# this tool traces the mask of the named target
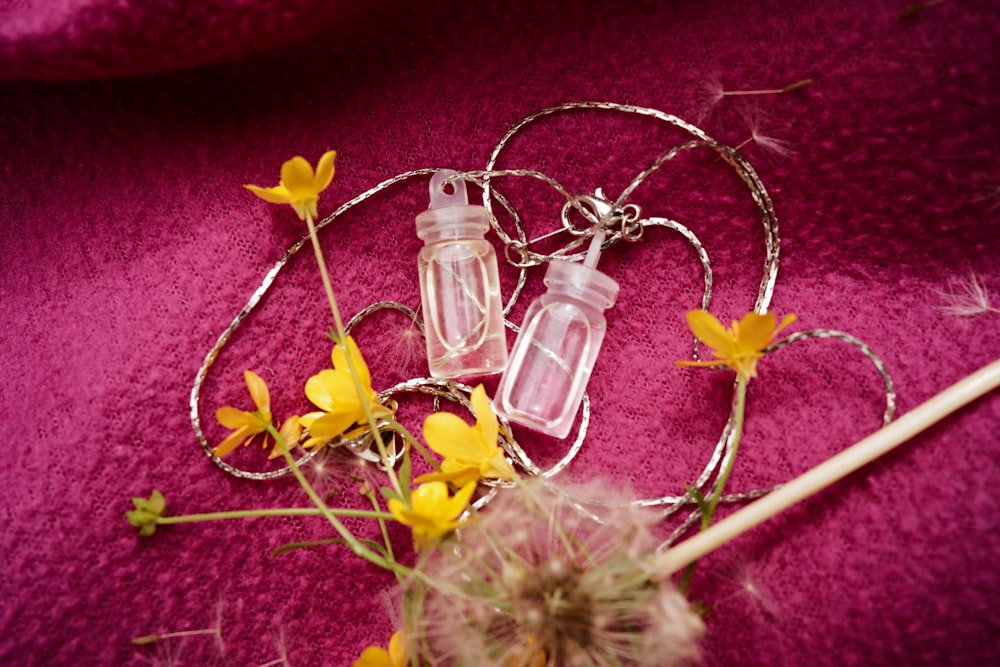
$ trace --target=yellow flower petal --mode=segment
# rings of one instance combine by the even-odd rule
[[[721,351],[730,350],[733,346],[733,337],[715,317],[706,311],[702,310],[691,310],[685,315],[691,330],[697,338],[713,349]]]
[[[774,337],[776,318],[772,313],[760,314],[750,311],[739,322],[734,324],[733,330],[736,335],[736,343],[741,350],[748,351],[759,351],[765,348]]]
[[[290,451],[295,449],[298,445],[301,437],[303,428],[297,415],[287,418],[279,429],[279,433]],[[277,458],[284,455],[280,446],[276,440],[274,446],[267,458],[272,459]]]
[[[411,494],[411,498],[413,509],[424,515],[439,517],[447,502],[449,496],[447,486],[442,483],[431,483],[418,486]]]
[[[348,352],[363,387],[367,389],[371,389],[371,379],[370,372],[357,344],[351,336],[345,336],[347,350],[346,354],[343,345],[335,345],[331,355],[334,369],[349,372],[349,368],[347,357]]]
[[[296,156],[282,164],[279,186],[272,188],[262,188],[252,185],[244,186],[258,196],[272,203],[290,204],[300,218],[304,220],[308,216],[314,219],[318,218],[318,196],[330,183],[334,174],[334,163],[336,152],[329,151],[321,157],[315,175],[309,163],[302,156]]]
[[[480,475],[485,478],[502,479],[514,479],[515,473],[510,463],[506,458],[505,452],[502,448],[498,447],[491,457],[483,461],[480,466]]]
[[[393,667],[405,667],[408,661],[407,649],[404,635],[402,631],[396,631],[392,636],[389,643],[388,652],[389,661]]]
[[[343,434],[347,429],[358,421],[356,412],[329,412],[314,422],[309,428],[310,436],[327,440],[337,437]]]
[[[228,406],[217,409],[216,414],[217,421],[223,426],[230,429],[236,429],[244,427],[252,427],[260,424],[260,419],[251,413]]]
[[[379,647],[370,646],[366,648],[354,663],[352,667],[395,667],[388,652]]]
[[[465,461],[473,461],[478,460],[488,453],[480,436],[480,431],[470,426],[455,414],[444,412],[430,414],[426,419],[423,426],[424,438],[430,448],[438,454],[447,458],[453,458]]]
[[[473,390],[471,397],[473,411],[477,418],[476,426],[472,427],[456,415],[442,412],[429,415],[425,420],[423,428],[424,439],[432,450],[444,457],[440,472],[420,477],[417,481],[450,481],[458,485],[476,481],[480,478],[513,479],[516,475],[512,467],[506,459],[504,451],[497,443],[498,431],[498,421],[486,395],[484,387],[480,385]]]
[[[308,161],[300,156],[295,156],[283,164],[281,170],[281,183],[290,193],[293,198],[297,198],[300,194],[317,194],[314,190],[314,175],[313,170]]]
[[[248,389],[255,405],[265,421],[270,421],[270,401],[269,392],[266,383],[255,373],[249,370],[245,370],[244,376]]]
[[[293,209],[301,220],[305,220],[307,213],[311,213],[311,207],[309,206],[307,201],[301,198],[297,198],[292,200],[290,203]],[[319,216],[313,215],[314,219]]]
[[[272,188],[264,188],[257,186],[248,184],[243,186],[262,199],[271,203],[282,204],[287,204],[291,203],[291,195],[286,188],[280,185]]]
[[[498,426],[498,421],[486,394],[485,388],[480,383],[473,391],[471,395],[471,400],[473,411],[477,419],[476,428],[480,435],[484,443],[492,445],[496,443],[499,431]]]
[[[439,480],[418,485],[411,494],[409,507],[397,498],[390,499],[388,506],[390,511],[398,521],[411,527],[415,546],[417,550],[433,545],[448,533],[462,524],[457,519],[465,510],[476,486],[476,482],[472,482],[462,487],[453,497],[449,498],[447,485]]]
[[[797,316],[793,314],[788,314],[783,317],[781,322],[779,326],[774,330],[774,337],[782,330],[791,324],[798,320]]]
[[[465,485],[457,491],[455,495],[450,502],[450,515],[452,519],[457,519],[465,510],[476,488],[476,483],[472,482]]]
[[[356,393],[354,384],[349,374],[345,371],[325,369],[308,379],[305,386],[305,392],[310,401],[325,412],[336,410],[340,411],[360,409],[361,405]]]
[[[244,426],[239,428],[227,437],[212,450],[214,455],[221,458],[232,452],[242,443],[254,435],[249,426]]]
[[[724,329],[717,319],[705,311],[695,310],[687,313],[688,323],[696,336],[711,347],[716,360],[706,361],[678,361],[679,366],[702,366],[713,367],[725,365],[745,378],[756,377],[756,364],[764,355],[764,351],[773,343],[777,333],[797,319],[794,315],[786,315],[776,329],[776,319],[774,314],[750,312],[745,315],[728,329]]]
[[[317,164],[313,186],[313,190],[317,195],[327,188],[331,182],[334,176],[334,163],[336,156],[336,151],[327,151],[322,155]]]
[[[427,473],[416,478],[414,482],[420,484],[437,481],[454,483],[457,486],[463,486],[467,483],[477,481],[481,475],[475,467],[464,467],[448,472],[444,471],[435,473]]]

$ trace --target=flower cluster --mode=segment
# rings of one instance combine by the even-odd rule
[[[332,182],[336,152],[322,155],[315,171],[302,156],[283,163],[278,187],[245,186],[268,202],[289,204],[308,226],[334,320],[332,367],[319,370],[304,383],[305,398],[318,410],[288,417],[276,428],[267,383],[250,369],[243,376],[254,409],[225,406],[216,411],[217,422],[231,431],[211,451],[222,458],[260,438],[265,448],[273,442],[270,458],[283,456],[315,507],[280,510],[245,510],[165,517],[166,500],[157,490],[147,499],[135,497],[126,518],[144,536],[152,536],[158,525],[253,516],[324,516],[339,535],[336,539],[370,562],[394,571],[409,589],[403,593],[405,628],[392,636],[387,649],[375,645],[364,650],[353,667],[401,667],[408,665],[490,667],[580,667],[602,665],[644,667],[682,665],[698,657],[697,641],[704,627],[683,596],[656,570],[651,525],[658,519],[605,489],[567,492],[537,478],[523,479],[517,474],[501,441],[498,419],[481,384],[469,396],[474,425],[448,411],[427,415],[421,433],[428,449],[442,458],[436,460],[397,420],[393,409],[382,403],[359,345],[344,329],[313,224],[320,195]],[[335,445],[369,435],[376,445],[389,485],[381,489],[384,503],[366,482],[372,510],[331,508],[305,477],[289,452],[299,446],[310,449]],[[713,350],[714,360],[677,362],[683,366],[725,367],[737,372],[739,390],[732,445],[734,454],[741,433],[746,385],[779,332],[796,318],[750,312],[727,328],[708,312],[697,310],[686,314],[693,333]],[[385,521],[395,521],[411,529],[414,550],[420,553],[415,568],[405,567],[394,557]],[[378,520],[385,544],[358,539],[339,519],[345,516]],[[505,482],[486,512],[476,513],[469,506],[481,481]],[[730,471],[722,469],[711,499],[698,498],[707,525]],[[383,429],[405,441],[400,463],[388,454],[381,436]],[[413,448],[419,448],[431,470],[411,480]],[[604,498],[601,508],[584,507],[574,497]]]

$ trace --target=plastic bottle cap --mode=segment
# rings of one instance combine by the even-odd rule
[[[579,263],[557,260],[550,262],[544,280],[546,285],[558,292],[568,294],[589,302],[596,301],[595,305],[605,309],[613,306],[620,288],[616,281],[607,275],[595,269],[587,267]]]
[[[456,178],[442,188],[444,183],[450,178],[458,176],[458,172],[448,169],[440,169],[432,176],[429,187],[430,195],[430,208],[417,216],[416,220],[417,236],[425,240],[438,240],[476,236],[480,236],[488,230],[489,225],[485,208],[481,206],[469,205],[465,180]],[[444,188],[450,188],[450,193]]]

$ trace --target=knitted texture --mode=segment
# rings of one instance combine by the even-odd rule
[[[0,295],[0,405],[11,439],[0,479],[0,663],[12,665],[261,665],[286,654],[290,665],[349,665],[368,644],[386,645],[397,619],[386,600],[396,579],[335,545],[270,555],[281,544],[333,536],[321,519],[256,519],[167,527],[142,540],[123,518],[132,497],[163,491],[169,514],[309,504],[292,478],[253,483],[224,475],[204,456],[189,426],[188,401],[195,373],[207,352],[283,252],[305,232],[293,211],[256,200],[241,184],[275,185],[283,160],[338,150],[336,177],[320,201],[320,216],[397,172],[428,167],[481,170],[504,131],[530,112],[565,101],[600,100],[656,108],[696,123],[721,142],[742,148],[774,200],[783,245],[772,312],[800,316],[794,329],[822,327],[851,332],[880,354],[896,382],[901,413],[1000,355],[1000,314],[951,315],[940,292],[961,291],[971,275],[995,294],[1000,292],[997,220],[1000,14],[991,0],[935,3],[900,21],[908,2],[689,2],[321,3],[205,2],[186,10],[127,0],[8,4],[0,21]],[[706,665],[985,665],[1000,650],[997,393],[962,410],[897,451],[719,550],[697,568],[690,595],[712,609],[702,646]],[[701,268],[691,247],[675,232],[651,228],[641,241],[608,249],[599,265],[622,285],[589,389],[594,413],[587,442],[566,475],[578,481],[601,475],[643,497],[680,492],[705,466],[728,414],[732,374],[675,367],[691,350],[683,313],[701,303]],[[811,340],[769,355],[749,389],[746,434],[729,488],[737,492],[788,480],[878,428],[884,406],[879,377],[867,359],[843,342]],[[214,443],[226,434],[212,417],[219,405],[251,409],[241,371],[251,368],[269,382],[277,419],[308,409],[304,380],[329,363],[331,322],[313,258],[305,247],[210,370],[201,404],[203,426]],[[647,215],[676,219],[699,235],[716,270],[712,312],[726,323],[753,307],[764,261],[764,233],[748,189],[724,163],[707,151],[685,153],[653,175],[631,198]],[[639,171],[687,136],[652,119],[600,111],[576,111],[541,120],[515,137],[497,166],[544,170],[573,191],[618,194]],[[426,178],[388,188],[320,232],[342,310],[348,317],[378,299],[419,306],[413,217],[427,206]],[[422,344],[401,316],[381,312],[356,330],[377,390],[427,373]],[[560,198],[540,183],[498,178],[533,237],[558,225]],[[363,506],[343,462],[331,458],[316,484],[346,506]],[[537,463],[554,463],[568,444],[518,430],[517,435]],[[134,636],[213,627],[220,633],[133,646]],[[517,323],[542,285],[538,267],[510,318]],[[811,85],[778,95],[724,96],[721,92],[781,88],[806,78]],[[233,453],[236,464],[265,469],[259,447]],[[400,414],[414,433],[430,405],[420,402]],[[408,559],[408,532],[391,527],[395,546]],[[517,273],[501,264],[503,289],[509,295]],[[357,520],[358,533],[377,540],[378,528]]]

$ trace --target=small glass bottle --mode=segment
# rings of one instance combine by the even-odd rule
[[[416,216],[417,235],[426,243],[419,253],[418,267],[429,370],[432,377],[448,378],[499,373],[506,367],[508,358],[496,252],[484,236],[489,227],[486,208],[468,204],[465,180],[457,178],[447,185],[448,193],[442,187],[447,179],[459,175],[453,170],[438,170],[430,180],[430,208]]]
[[[613,279],[590,266],[558,260],[550,263],[544,279],[548,291],[530,305],[521,330],[511,352],[510,363],[500,382],[494,404],[498,412],[513,421],[558,438],[565,438],[569,433],[606,332],[606,322],[603,312],[614,304],[620,287]]]

